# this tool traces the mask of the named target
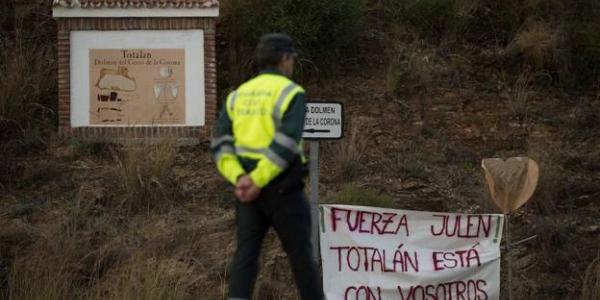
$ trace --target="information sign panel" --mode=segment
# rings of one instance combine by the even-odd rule
[[[306,112],[303,138],[310,139],[340,139],[343,134],[343,107],[341,103],[335,102],[308,102],[306,105]]]

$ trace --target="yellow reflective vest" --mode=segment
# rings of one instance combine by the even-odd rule
[[[304,119],[304,89],[286,77],[276,73],[264,73],[243,84],[236,90],[229,94],[217,126],[217,133],[211,144],[218,170],[227,180],[233,184],[237,181],[238,177],[246,173],[239,160],[254,160],[256,164],[249,174],[255,184],[262,188],[289,166],[298,156],[304,161],[301,137]],[[295,116],[283,119],[294,98],[303,103],[295,103]]]

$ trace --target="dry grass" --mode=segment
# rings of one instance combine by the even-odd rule
[[[109,150],[114,155],[90,161],[91,154],[82,153],[74,158],[73,165],[79,166],[64,172],[53,173],[56,179],[39,187],[32,184],[21,187],[23,195],[34,197],[48,187],[57,190],[32,204],[32,208],[24,216],[20,211],[22,199],[7,202],[0,193],[0,284],[0,299],[18,300],[99,299],[129,300],[146,299],[223,299],[226,286],[226,259],[233,250],[229,248],[232,238],[233,214],[230,209],[220,208],[213,204],[220,195],[214,175],[207,171],[198,173],[196,168],[187,168],[186,179],[192,178],[195,194],[179,205],[172,205],[178,187],[174,181],[180,171],[174,163],[178,151],[169,140],[155,145],[127,145]],[[207,163],[210,155],[203,153],[187,163]],[[42,179],[32,175],[31,182],[42,183]],[[125,179],[131,179],[129,183],[121,183]],[[147,214],[135,213],[149,210]],[[200,199],[209,201],[192,201]]]
[[[387,87],[389,92],[399,99],[406,98],[411,102],[417,103],[418,114],[421,124],[421,128],[426,135],[429,128],[430,119],[428,119],[429,109],[433,100],[430,94],[441,81],[451,78],[450,74],[446,74],[447,67],[445,66],[447,58],[440,57],[436,48],[427,47],[426,41],[417,39],[407,46],[405,41],[399,40],[394,40],[391,52],[390,62],[387,72]]]
[[[536,68],[537,69],[555,69],[557,62],[557,49],[559,45],[559,41],[560,31],[547,22],[541,21],[534,21],[525,26],[521,31],[517,33],[514,39],[513,44],[517,51],[522,54],[527,64]]]
[[[367,139],[360,135],[359,132],[360,124],[354,124],[350,131],[350,135],[339,141],[335,141],[330,149],[330,154],[333,159],[334,171],[336,178],[342,181],[349,181],[356,177],[361,171],[364,156],[367,149]]]
[[[213,249],[225,249],[229,238],[216,241],[217,237],[230,234],[231,213],[223,217],[216,215],[209,223],[211,212],[204,215],[188,215],[183,211],[171,209],[167,215],[155,213],[150,217],[143,215],[133,215],[123,219],[122,213],[105,208],[97,203],[93,191],[83,191],[94,188],[86,184],[72,202],[56,202],[51,206],[56,208],[35,217],[39,220],[47,220],[51,223],[25,226],[31,233],[12,228],[21,223],[19,219],[0,219],[0,239],[1,245],[0,262],[9,261],[7,286],[0,285],[0,298],[12,300],[106,299],[110,300],[165,299],[219,299],[223,292],[225,279],[210,270],[224,268],[219,259],[226,255]],[[32,242],[19,246],[26,237],[31,235]]]
[[[12,267],[11,277],[9,279],[9,291],[8,300],[56,300],[69,299],[73,298],[73,290],[74,290],[72,273],[60,264],[61,262],[53,262],[59,264],[52,268],[49,267],[50,263],[37,260],[28,262],[20,258]]]
[[[138,258],[125,262],[113,269],[104,282],[99,282],[92,294],[85,298],[92,300],[99,299],[114,300],[132,300],[136,299],[153,300],[180,300],[192,298],[191,292],[191,288],[196,282],[200,278],[194,267],[184,261],[175,259],[159,259],[152,257],[144,259]]]
[[[419,92],[426,90],[433,83],[436,78],[436,67],[435,63],[436,55],[432,49],[422,49],[424,41],[419,40],[407,47],[402,43],[398,43],[393,50],[391,61],[387,74],[387,85],[390,92],[397,94],[408,87],[415,89]]]
[[[177,148],[174,140],[165,139],[155,144],[144,144],[140,145],[132,144],[125,146],[121,152],[114,154],[114,174],[117,181],[115,185],[119,187],[122,194],[121,200],[116,203],[116,208],[120,210],[131,211],[149,211],[151,208],[173,203],[176,190],[173,182],[170,176],[175,160],[177,153]]]
[[[565,171],[549,151],[552,149],[542,150],[540,146],[535,146],[537,148],[530,150],[529,156],[538,162],[540,170],[540,176],[537,188],[531,200],[533,207],[537,213],[543,216],[555,216],[558,212],[557,204],[559,203]]]
[[[134,299],[163,300],[193,299],[202,295],[194,294],[194,288],[204,276],[191,263],[188,257],[179,258],[167,252],[155,253],[148,253],[145,245],[133,245],[134,237],[129,241],[122,239],[133,233],[120,232],[113,235],[109,231],[116,229],[105,222],[102,230],[94,230],[91,226],[76,228],[64,232],[54,231],[61,226],[52,227],[52,237],[43,237],[25,253],[21,254],[11,265],[8,289],[8,300],[48,300],[81,299],[136,300]]]
[[[87,286],[92,278],[98,275],[101,269],[110,265],[105,245],[106,241],[103,237],[106,233],[107,222],[95,223],[96,229],[92,230],[88,226],[83,230],[72,226],[69,215],[55,215],[54,218],[61,220],[58,224],[49,224],[42,230],[38,229],[35,242],[16,257],[10,267],[8,286],[8,300],[48,300],[77,299],[80,295],[82,288]],[[88,225],[91,225],[92,221],[88,221]]]
[[[511,94],[508,98],[508,104],[509,108],[512,113],[514,119],[518,120],[520,128],[526,128],[528,124],[529,118],[529,101],[533,93],[532,88],[532,77],[531,73],[527,69],[524,72],[520,74],[515,83],[512,89]]]
[[[579,100],[576,104],[573,110],[573,117],[570,122],[570,126],[575,130],[579,132],[593,132],[597,131],[600,126],[600,95],[597,100],[593,101],[593,100],[584,98]],[[600,94],[600,87],[598,91]]]
[[[105,139],[100,138],[87,140],[83,139],[72,138],[69,142],[72,147],[73,151],[73,156],[81,158],[90,157],[108,158],[112,158],[110,154],[115,152],[120,146],[112,141]]]
[[[392,148],[386,149],[384,150],[387,155],[379,154],[382,156],[381,163],[381,167],[387,172],[399,177],[403,180],[415,179],[420,180],[427,180],[431,174],[430,170],[427,165],[428,161],[427,162],[428,155],[427,151],[432,149],[424,144],[424,140],[419,136],[412,137],[406,138]]]
[[[253,299],[278,300],[300,300],[297,289],[292,274],[289,261],[283,251],[279,241],[274,231],[271,231],[267,236],[263,248],[263,252],[261,260],[260,274],[256,284]]]

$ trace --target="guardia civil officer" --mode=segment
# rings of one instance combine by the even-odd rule
[[[305,160],[302,149],[302,137],[305,109],[305,93],[303,88],[289,79],[293,72],[296,53],[293,40],[286,34],[268,34],[261,37],[256,49],[256,62],[261,70],[258,76],[244,83],[228,95],[219,118],[214,139],[211,146],[219,172],[235,187],[236,210],[237,247],[230,269],[229,300],[251,299],[258,269],[258,258],[263,239],[268,229],[273,226],[289,258],[298,289],[303,300],[324,300],[320,278],[316,264],[312,257],[310,211],[303,192],[303,181]]]

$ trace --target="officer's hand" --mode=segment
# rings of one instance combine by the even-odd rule
[[[245,192],[241,201],[247,203],[252,202],[257,199],[260,193],[260,187],[259,189],[256,185],[252,184]]]
[[[235,196],[241,201],[239,202],[248,203],[254,201],[258,197],[260,193],[260,189],[255,185],[249,175],[242,175],[238,180],[236,184],[235,192]]]

